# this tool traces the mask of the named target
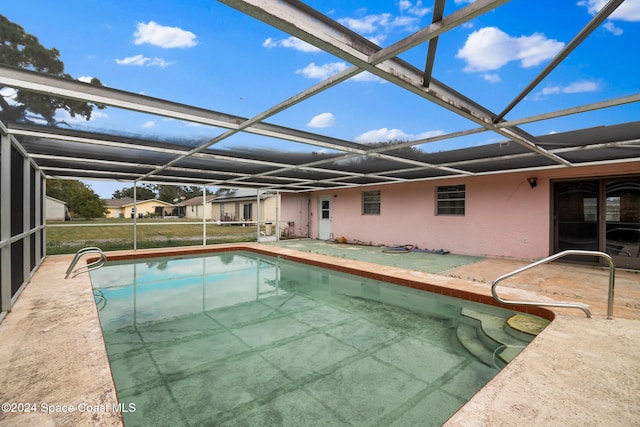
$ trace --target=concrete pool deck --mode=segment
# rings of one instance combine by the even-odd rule
[[[613,320],[606,319],[606,306],[608,271],[599,268],[562,264],[550,264],[510,279],[498,289],[503,297],[517,299],[578,301],[589,305],[594,316],[588,320],[580,310],[554,309],[556,318],[517,358],[508,365],[446,423],[452,426],[537,425],[592,425],[623,426],[640,424],[640,276],[637,272],[617,271]],[[64,274],[72,255],[47,257],[0,326],[0,402],[15,403],[14,408],[22,413],[0,411],[0,426],[65,425],[121,426],[121,418],[113,406],[117,401],[88,275],[83,274],[74,279],[64,280]],[[287,241],[276,244],[219,245],[218,247],[246,247],[261,248],[285,255],[298,255],[322,262],[329,262],[368,272],[389,275],[485,296],[490,295],[490,280],[528,263],[514,260],[474,258],[421,253],[380,255],[380,248],[337,245],[314,241]],[[162,252],[157,250],[140,251],[135,254]]]

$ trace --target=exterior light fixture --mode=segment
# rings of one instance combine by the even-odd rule
[[[537,178],[535,177],[530,177],[532,178],[528,178],[527,180],[532,189],[536,187],[537,185]]]

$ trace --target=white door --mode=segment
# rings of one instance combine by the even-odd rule
[[[331,209],[331,197],[323,197],[319,199],[318,232],[320,240],[329,240],[331,237],[331,224],[332,220]]]

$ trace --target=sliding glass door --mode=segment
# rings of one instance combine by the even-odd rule
[[[553,184],[554,200],[554,221],[553,244],[554,252],[570,249],[597,250],[608,253],[613,257],[618,267],[640,269],[640,177],[633,178],[599,179],[559,182]]]
[[[621,267],[640,268],[640,179],[636,180],[612,180],[605,183],[605,237],[606,252],[614,256],[617,266]]]

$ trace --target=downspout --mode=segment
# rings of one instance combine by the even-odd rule
[[[308,215],[307,222],[307,238],[311,238],[311,224],[312,220],[311,203],[311,194],[309,194],[307,212],[307,217]]]

